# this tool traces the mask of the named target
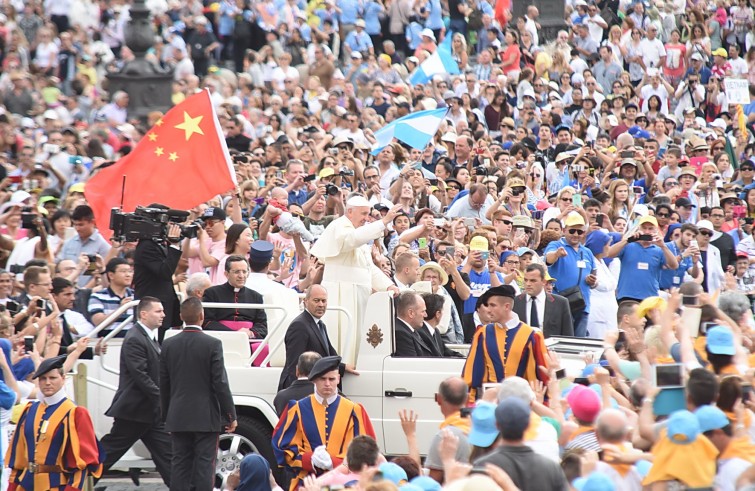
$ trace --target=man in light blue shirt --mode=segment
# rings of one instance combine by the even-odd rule
[[[365,21],[361,19],[358,19],[355,24],[355,30],[349,33],[345,40],[344,45],[345,55],[349,55],[353,52],[368,53],[373,54],[374,50],[372,41],[369,35],[365,31]]]
[[[361,0],[337,0],[336,5],[340,11],[339,16],[342,29],[342,36],[347,37],[354,29],[357,21],[363,13],[363,8]]]
[[[111,246],[96,229],[93,211],[88,205],[80,205],[75,208],[72,214],[72,219],[77,235],[66,241],[63,245],[56,259],[59,261],[67,259],[77,262],[81,254],[94,255],[98,255],[102,258],[106,257],[110,250]],[[78,279],[78,283],[79,287],[83,287],[91,279],[91,275],[81,274]]]
[[[473,184],[470,188],[469,193],[465,196],[457,200],[448,210],[446,214],[448,218],[479,218],[483,224],[489,225],[490,221],[486,217],[486,213],[494,201],[492,197],[488,195],[485,185],[481,184]]]

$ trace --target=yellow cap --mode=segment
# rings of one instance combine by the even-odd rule
[[[487,238],[480,236],[476,236],[470,241],[469,248],[470,250],[485,251],[489,251],[489,244]]]
[[[318,177],[320,179],[332,176],[336,173],[332,167],[325,167],[319,172]]]
[[[83,183],[76,183],[69,187],[68,194],[75,193],[82,193],[83,195],[85,188],[85,184]]]
[[[653,216],[647,215],[649,216],[644,216],[639,219],[638,225],[643,225],[641,224],[649,223],[657,227],[658,223],[655,217]]]
[[[656,309],[663,311],[666,307],[667,301],[660,297],[655,296],[646,298],[638,305],[636,314],[640,318],[645,317],[649,311]]]
[[[585,221],[581,214],[573,212],[566,216],[565,223],[565,227],[578,226],[585,226]]]

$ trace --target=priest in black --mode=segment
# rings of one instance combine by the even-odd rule
[[[244,257],[237,255],[232,255],[227,258],[225,265],[225,274],[228,281],[224,284],[208,288],[204,293],[203,302],[264,304],[262,295],[244,286],[249,274],[249,266],[247,261]],[[202,327],[206,330],[229,331],[245,331],[251,339],[264,339],[267,334],[267,323],[266,314],[263,309],[251,308],[217,308],[207,307],[205,311],[205,322]]]

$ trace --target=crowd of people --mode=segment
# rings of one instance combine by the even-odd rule
[[[112,455],[99,458],[90,434],[73,474],[63,461],[37,469],[10,451],[11,487],[27,489],[45,473],[62,473],[75,482],[102,463],[108,468],[135,440],[149,438],[166,485],[171,479],[164,394],[155,364],[167,329],[183,324],[178,295],[217,302],[253,303],[303,297],[303,311],[286,336],[287,357],[275,406],[282,419],[273,436],[277,463],[250,455],[240,468],[236,490],[272,489],[277,479],[312,491],[346,483],[369,490],[458,489],[747,489],[755,483],[752,385],[755,283],[755,19],[752,0],[567,1],[560,28],[531,5],[524,8],[499,0],[295,0],[147,1],[156,37],[146,59],[173,74],[172,103],[207,89],[224,133],[238,187],[191,209],[186,224],[200,222],[197,238],[181,240],[172,224],[165,245],[118,242],[86,201],[88,179],[133,150],[164,114],[154,111],[144,121],[133,117],[128,92],[109,91],[107,77],[135,58],[126,37],[131,2],[119,0],[6,0],[0,14],[0,311],[2,432],[16,402],[32,400],[18,424],[32,424],[36,409],[60,403],[62,381],[74,362],[107,352],[102,338],[130,315],[125,310],[107,329],[94,328],[135,298],[142,301],[133,324],[117,334],[127,339],[141,325],[152,369],[121,365],[153,381],[142,389],[151,411],[135,432],[134,411],[111,408],[118,423],[103,442]],[[366,410],[336,391],[340,377],[359,374],[353,346],[333,347],[322,319],[328,303],[346,308],[361,327],[366,297],[386,289],[396,295],[396,357],[467,357],[462,373],[441,383],[436,400],[445,421],[428,449],[416,445],[416,414],[401,414],[412,454],[383,463]],[[273,312],[254,308],[210,309],[200,315],[195,299],[186,307],[193,329],[244,332],[264,363]],[[374,134],[387,124],[418,111],[448,108],[438,130],[421,149],[396,140],[380,147]],[[570,381],[545,341],[554,335],[603,340],[604,353]],[[235,414],[211,414],[218,431],[235,428]],[[682,377],[659,391],[664,366]],[[455,69],[430,73],[436,53]],[[86,422],[81,411],[64,401],[62,411]],[[185,455],[191,443],[173,438],[174,470],[177,444]],[[191,476],[183,461],[179,480]]]

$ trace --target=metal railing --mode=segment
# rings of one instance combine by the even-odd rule
[[[139,304],[137,299],[120,306],[84,337],[90,339],[95,338],[101,332],[112,324],[125,312]],[[204,308],[236,308],[276,310],[286,311],[285,307],[273,304],[266,304],[215,302],[202,302]],[[105,344],[126,327],[133,323],[134,316],[130,314],[125,320],[121,322],[102,339]],[[261,363],[264,366],[285,342],[285,336],[281,336],[269,350],[268,354]],[[350,326],[354,323],[351,313],[341,306],[329,306],[326,310],[338,312],[346,316],[346,325]],[[251,356],[251,360],[255,360],[265,347],[270,345],[270,335],[263,339]],[[103,370],[116,375],[120,374],[119,370],[109,366],[104,362],[104,357],[100,356],[100,364]],[[350,348],[354,329],[347,329],[345,342],[342,346],[346,349]],[[275,324],[268,332],[275,331],[283,327],[283,324],[287,319],[285,314]],[[113,387],[103,382],[89,380],[98,385],[108,388]]]

